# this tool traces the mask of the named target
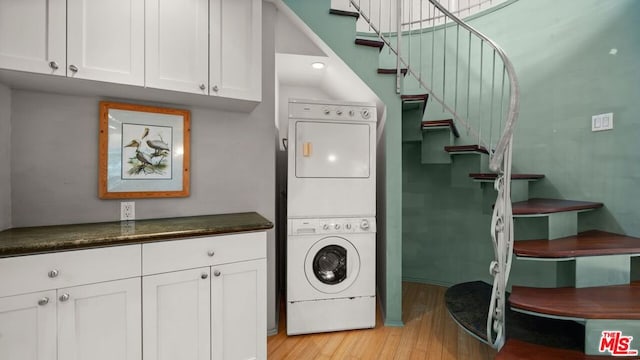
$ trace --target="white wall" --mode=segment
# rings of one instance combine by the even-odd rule
[[[11,138],[11,90],[0,83],[0,230],[11,227]]]

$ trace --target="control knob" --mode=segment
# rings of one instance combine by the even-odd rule
[[[368,230],[370,226],[369,221],[366,219],[362,219],[360,223],[360,228],[363,230]]]
[[[355,114],[354,110],[349,110],[349,113],[348,113],[350,117],[353,117]]]
[[[326,107],[323,111],[323,112],[325,115],[329,115],[330,114],[330,110],[327,108]]]
[[[362,117],[365,119],[369,119],[371,114],[370,113],[368,109],[363,109],[361,112]]]
[[[346,223],[348,224],[345,224],[345,228],[348,230],[351,230],[351,226],[352,227],[350,223]]]
[[[340,116],[340,114],[341,116],[343,112],[341,111],[343,110],[338,109],[337,111],[336,109],[336,115]]]
[[[338,230],[340,229],[340,224],[335,224],[334,227],[337,231]]]
[[[324,224],[323,226],[323,230],[329,230],[330,226],[329,228],[329,224]]]

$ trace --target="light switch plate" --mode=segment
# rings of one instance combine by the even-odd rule
[[[600,131],[609,130],[613,129],[613,113],[606,113],[592,116],[592,131]]]

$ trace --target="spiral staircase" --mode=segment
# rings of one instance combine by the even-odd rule
[[[541,174],[516,174],[511,171],[513,134],[519,111],[519,87],[514,68],[503,50],[490,39],[454,15],[436,0],[419,0],[420,20],[398,21],[395,33],[383,31],[371,9],[364,9],[360,1],[350,0],[350,10],[330,8],[329,0],[314,1],[314,7],[303,6],[295,0],[285,0],[288,6],[328,43],[339,56],[352,59],[347,62],[379,96],[388,107],[387,136],[409,137],[422,164],[449,164],[452,182],[450,186],[481,186],[483,190],[483,211],[493,214],[490,229],[495,258],[489,266],[493,282],[474,281],[455,285],[448,289],[445,298],[451,317],[473,336],[499,350],[496,359],[597,359],[603,356],[636,356],[640,345],[640,282],[632,281],[630,273],[631,257],[640,255],[640,239],[595,230],[578,233],[578,219],[581,213],[602,209],[603,203],[573,200],[529,198],[529,186],[545,176]],[[507,286],[514,255],[518,266],[524,262],[529,269],[552,262],[558,268],[548,280],[554,287]],[[356,33],[355,25],[358,18],[365,19],[375,34],[371,36]],[[379,66],[383,50],[396,57],[395,67]],[[523,241],[514,241],[514,235],[525,234],[530,227],[539,227],[541,239],[523,235]],[[441,108],[442,118],[424,118],[427,106]],[[350,28],[343,36],[329,36],[332,30]],[[402,126],[390,126],[390,122],[399,121],[402,117]],[[396,13],[405,13],[400,2]],[[379,22],[383,12],[380,8],[377,16]],[[307,13],[315,7],[316,14]]]

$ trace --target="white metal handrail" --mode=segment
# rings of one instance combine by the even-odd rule
[[[467,133],[489,152],[489,168],[498,174],[494,187],[498,192],[491,223],[491,234],[495,256],[490,266],[490,272],[494,279],[490,307],[487,320],[487,341],[495,348],[501,348],[505,339],[506,288],[511,266],[513,242],[513,219],[511,207],[510,188],[513,133],[519,112],[519,86],[513,65],[503,50],[491,39],[457,17],[436,0],[394,0],[396,6],[389,5],[389,14],[395,12],[396,18],[395,46],[392,40],[394,34],[384,34],[380,29],[380,25],[374,23],[369,0],[369,14],[361,8],[362,0],[349,0],[351,4],[368,24],[371,29],[396,57],[396,91],[400,93],[401,79],[401,68],[405,68],[430,95],[430,99],[441,105],[443,110],[449,112],[453,117],[455,122],[467,129]],[[432,27],[430,32],[425,32],[424,22],[437,18],[444,18],[443,37],[443,68],[441,92],[437,92],[434,75],[435,51],[435,29]],[[447,87],[447,19],[450,19],[456,30],[454,99],[452,105],[450,99],[446,101]],[[468,45],[466,103],[466,107],[459,106],[459,60],[460,28],[468,31]],[[483,138],[482,133],[484,124],[480,122],[488,115],[483,113],[483,107],[484,73],[484,59],[485,45],[492,50],[491,93],[489,97],[489,140]],[[480,42],[480,67],[479,71],[478,112],[474,114],[470,112],[471,104],[471,69],[472,38]],[[502,73],[499,104],[500,127],[497,142],[494,148],[492,140],[494,122],[496,66],[497,61],[502,62]],[[418,30],[414,33],[413,29],[413,3],[409,9],[409,29],[403,32],[402,15],[405,1],[419,1],[420,19]],[[423,76],[424,65],[422,44],[425,36],[431,36],[431,77]],[[417,69],[411,64],[414,35],[418,37],[420,48],[420,61]],[[508,103],[505,110],[503,104],[505,89],[505,77],[508,82]],[[422,14],[424,1],[431,3],[426,19]],[[407,58],[401,48],[403,38],[407,38]],[[473,116],[478,119],[477,128],[471,126]],[[378,21],[382,20],[382,8],[379,4]],[[393,22],[389,18],[389,26]],[[431,79],[428,84],[426,78]]]

